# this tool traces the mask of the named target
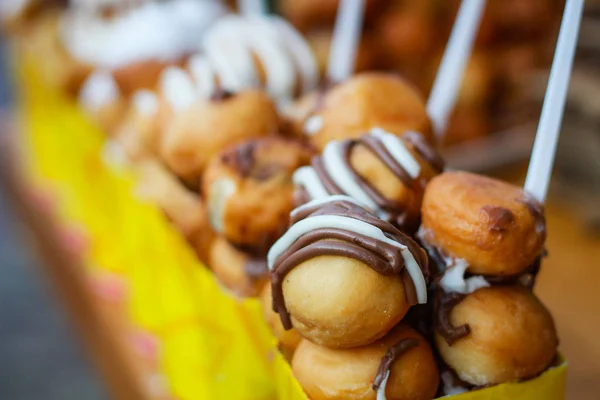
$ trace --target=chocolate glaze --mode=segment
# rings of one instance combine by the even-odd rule
[[[416,292],[414,284],[405,271],[404,259],[401,253],[400,249],[387,243],[358,233],[332,228],[326,229],[317,229],[302,236],[280,255],[275,262],[271,274],[273,308],[280,316],[284,328],[289,330],[292,326],[290,316],[285,305],[282,287],[283,279],[293,268],[305,261],[323,255],[329,255],[353,258],[362,262],[380,274],[388,276],[398,274],[402,276],[408,304],[416,304]],[[427,257],[424,251],[409,237],[387,222],[379,219],[362,208],[348,201],[338,201],[295,210],[291,213],[290,224],[293,224],[305,218],[321,215],[332,215],[343,216],[359,220],[368,223],[381,229],[387,237],[404,245],[412,253],[420,267],[426,280],[428,279]]]
[[[450,314],[453,308],[463,300],[466,296],[466,295],[454,292],[452,293],[446,293],[439,289],[436,299],[436,303],[434,307],[434,323],[436,331],[443,337],[450,346],[460,339],[466,336],[470,333],[470,327],[466,324],[456,327],[450,323]]]
[[[480,209],[480,214],[486,222],[487,226],[490,231],[500,233],[508,231],[515,223],[515,217],[514,213],[510,210],[504,207],[486,205]]]
[[[443,159],[439,153],[425,140],[424,136],[415,132],[411,131],[406,131],[402,136],[404,140],[412,145],[419,155],[422,158],[426,161],[438,172],[442,172],[445,167],[445,163]]]
[[[226,152],[222,154],[221,159],[223,163],[234,168],[243,178],[248,177],[251,173],[255,163],[255,158],[256,142],[252,141],[247,141],[236,145],[234,149]]]
[[[210,100],[216,102],[224,101],[229,99],[235,96],[235,93],[229,91],[222,88],[219,88],[211,95]]]
[[[414,338],[405,338],[400,341],[390,348],[386,353],[382,359],[377,371],[372,388],[374,391],[378,390],[388,371],[390,371],[393,363],[400,357],[409,350],[419,345],[419,340]]]
[[[351,155],[355,146],[362,145],[375,155],[407,187],[417,193],[422,193],[426,184],[425,179],[413,179],[403,166],[394,159],[384,144],[375,136],[367,134],[358,139],[349,139],[341,142],[343,162],[359,186],[371,197],[378,207],[389,215],[388,221],[406,231],[413,232],[418,227],[420,220],[418,216],[409,216],[403,209],[403,205],[384,196],[369,182],[360,175],[351,164]],[[440,157],[425,141],[422,136],[414,132],[407,132],[408,144],[413,145],[421,157],[432,164],[435,168],[443,168],[443,162]],[[324,168],[322,158],[317,156],[312,159],[312,165],[325,189],[331,194],[343,194],[343,192],[335,183]]]

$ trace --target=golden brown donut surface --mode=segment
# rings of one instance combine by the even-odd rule
[[[334,87],[327,92],[321,104],[317,104],[313,113],[305,122],[304,129],[309,140],[319,149],[323,149],[329,141],[350,138],[356,138],[376,127],[398,135],[407,130],[416,130],[432,140],[431,125],[425,109],[425,103],[419,92],[406,81],[394,74],[376,73],[363,73],[354,76],[347,81]]]
[[[228,148],[213,158],[206,169],[203,179],[203,192],[208,205],[209,216],[214,229],[222,234],[231,242],[258,252],[265,252],[268,248],[279,236],[287,226],[289,213],[294,208],[293,199],[294,187],[291,174],[299,167],[308,163],[313,149],[295,140],[269,137],[245,141]]]
[[[261,137],[277,132],[279,121],[275,105],[269,97],[261,91],[255,90],[248,90],[223,99],[206,101],[200,100],[184,111],[176,114],[166,125],[166,129],[161,145],[161,154],[170,168],[178,175],[184,177],[199,176],[211,158],[226,147],[246,139]]]
[[[468,271],[475,274],[507,276],[519,274],[529,267],[542,252],[546,234],[542,206],[523,192],[520,188],[498,180],[465,172],[446,172],[432,179],[425,191],[422,209],[422,220],[421,233],[426,243],[435,246],[451,257],[464,259],[469,265]]]
[[[430,347],[426,340],[411,328],[404,324],[400,324],[390,331],[386,336],[370,345],[346,349],[332,349],[316,345],[307,340],[302,341],[295,352],[292,362],[293,372],[307,394],[313,400],[376,400],[376,392],[373,387],[375,378],[383,358],[391,347],[406,339],[414,339],[416,346],[409,348],[392,363],[389,378],[385,387],[385,395],[388,400],[428,400],[435,396],[438,384],[438,370]]]
[[[528,289],[507,286],[482,288],[465,297],[450,313],[450,321],[454,327],[466,324],[470,327],[470,333],[450,346],[438,333],[435,337],[436,345],[443,359],[458,375],[462,380],[474,385],[490,385],[535,377],[549,366],[555,356],[558,343],[557,333],[551,315],[541,302]]]

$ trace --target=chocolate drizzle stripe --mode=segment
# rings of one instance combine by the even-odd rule
[[[321,182],[329,194],[345,194],[330,177],[326,171],[321,157],[316,156],[312,159],[311,163],[315,171]]]
[[[466,324],[456,327],[450,323],[450,314],[455,306],[461,302],[466,296],[466,295],[454,292],[447,294],[440,290],[436,300],[435,311],[435,321],[434,321],[436,330],[450,346],[460,339],[466,336],[470,333],[470,327]]]
[[[340,196],[334,199],[319,200],[298,208],[291,215],[292,228],[269,250],[268,259],[272,274],[273,309],[280,314],[285,329],[291,328],[291,321],[283,298],[282,281],[292,269],[306,260],[323,255],[333,255],[349,257],[363,262],[378,273],[385,275],[399,274],[404,277],[406,272],[410,275],[410,279],[403,279],[407,301],[410,305],[426,301],[426,292],[427,260],[425,252],[413,241],[390,224],[377,218],[351,201],[339,200]],[[409,264],[405,252],[410,252],[411,256]]]
[[[379,366],[372,386],[373,390],[378,390],[386,375],[390,371],[394,362],[409,350],[419,345],[419,340],[414,338],[405,338],[400,341],[389,349],[383,357]]]
[[[422,159],[423,159],[427,162],[438,172],[442,172],[445,167],[445,163],[443,159],[439,153],[428,143],[422,135],[416,132],[412,131],[407,131],[401,136],[404,140],[412,145]]]

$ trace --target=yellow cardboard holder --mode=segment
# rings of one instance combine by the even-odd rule
[[[20,135],[29,184],[51,190],[58,201],[61,223],[80,226],[87,234],[89,245],[84,256],[87,272],[116,274],[128,282],[127,314],[133,328],[153,335],[159,341],[159,369],[166,379],[170,396],[179,400],[228,399],[242,400],[265,399],[299,400],[307,399],[286,362],[276,349],[276,343],[262,319],[259,302],[255,299],[235,300],[219,286],[210,272],[200,264],[187,244],[153,205],[144,203],[132,196],[132,178],[127,171],[111,168],[102,160],[103,134],[85,118],[75,103],[40,81],[34,61],[21,58],[16,70],[20,89],[19,112],[24,128]],[[455,400],[535,400],[564,400],[566,363],[562,358],[560,364],[536,378],[522,383],[509,383],[450,397]]]

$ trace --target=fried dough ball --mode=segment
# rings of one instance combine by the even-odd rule
[[[453,327],[468,324],[471,333],[450,345],[437,332],[435,336],[435,342],[442,358],[458,375],[464,381],[474,385],[491,385],[536,377],[549,366],[555,357],[558,343],[557,333],[551,315],[541,302],[529,290],[519,287],[499,286],[479,289],[466,297],[452,309],[448,318]]]
[[[331,88],[315,106],[312,113],[304,122],[304,131],[306,136],[315,147],[322,150],[328,142],[332,141],[358,137],[376,127],[398,135],[407,130],[412,130],[420,132],[431,142],[432,134],[431,124],[425,108],[425,103],[419,92],[403,79],[393,74],[379,73],[363,73],[354,76],[347,81]]]
[[[307,340],[302,341],[295,352],[292,362],[293,372],[307,394],[313,400],[374,400],[379,397],[373,387],[382,359],[390,348],[404,342],[405,351],[399,354],[390,366],[388,379],[380,385],[387,400],[427,400],[435,397],[438,385],[438,369],[431,348],[424,338],[406,324],[400,324],[383,338],[367,346],[344,349],[332,349],[316,345]]]
[[[203,180],[203,193],[207,203],[210,221],[214,229],[236,245],[264,254],[268,248],[283,232],[287,225],[289,214],[294,207],[293,197],[294,189],[292,174],[299,167],[308,163],[313,153],[309,147],[297,141],[273,137],[245,141],[228,148],[214,157],[207,166]]]
[[[498,180],[466,172],[445,172],[431,180],[426,189],[423,202],[421,234],[425,242],[440,249],[449,256],[465,260],[469,264],[468,271],[475,274],[503,276],[519,274],[529,267],[542,252],[546,236],[545,221],[542,206],[520,188]]]
[[[278,127],[278,117],[275,105],[267,95],[261,91],[255,90],[249,90],[217,100],[199,100],[185,110],[178,113],[172,121],[167,125],[161,145],[160,152],[169,167],[178,175],[182,177],[190,177],[199,176],[212,157],[229,145],[248,139],[262,137],[276,132]]]
[[[351,258],[331,256],[321,256],[309,260],[299,265],[288,274],[283,282],[283,291],[286,305],[291,317],[293,326],[302,336],[315,343],[333,348],[351,347],[368,344],[380,338],[402,319],[409,309],[402,280],[395,276],[383,276],[362,262]]]
[[[297,201],[303,198],[308,200],[330,194],[334,184],[343,193],[354,197],[368,206],[382,218],[408,232],[415,232],[420,222],[420,212],[424,189],[428,181],[443,170],[444,166],[443,160],[418,132],[405,132],[399,137],[379,129],[373,129],[370,134],[364,135],[357,139],[329,143],[321,156],[313,160],[312,167],[303,167],[293,175],[298,187]],[[319,189],[316,193],[314,187]]]

